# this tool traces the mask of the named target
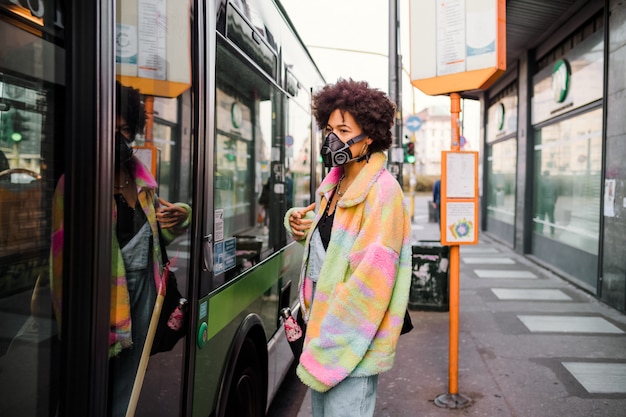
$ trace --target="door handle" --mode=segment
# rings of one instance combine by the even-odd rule
[[[213,239],[212,234],[209,234],[203,237],[203,271],[208,272],[212,272],[213,270],[214,259],[213,256],[213,243],[212,245]]]

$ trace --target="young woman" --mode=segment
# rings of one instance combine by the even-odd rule
[[[385,168],[386,158],[384,152],[392,143],[391,129],[395,116],[395,106],[383,92],[369,87],[367,83],[340,79],[336,84],[323,87],[313,98],[313,107],[318,126],[325,131],[326,136],[321,152],[325,167],[332,168],[317,190],[321,197],[320,210],[314,215],[315,203],[305,208],[293,208],[285,215],[285,226],[295,239],[306,245],[300,285],[301,310],[307,326],[303,350],[297,370],[299,378],[312,389],[312,416],[372,416],[374,412],[378,375],[392,367],[408,300],[410,281],[410,218],[405,206],[403,192],[397,181]]]

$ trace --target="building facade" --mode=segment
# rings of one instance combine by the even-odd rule
[[[416,114],[423,121],[421,129],[415,133],[417,155],[416,162],[416,171],[418,175],[433,176],[439,176],[441,173],[441,151],[449,148],[451,129],[449,107],[441,106],[432,106],[424,109]]]
[[[481,99],[484,125],[482,150],[483,166],[481,218],[482,230],[535,261],[547,267],[616,309],[626,312],[626,186],[626,125],[623,108],[626,98],[626,7],[617,0],[572,3],[566,22],[540,39],[528,39],[527,45],[535,45],[523,51],[500,79],[484,93]]]

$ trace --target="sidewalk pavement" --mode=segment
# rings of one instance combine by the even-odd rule
[[[605,305],[586,292],[519,255],[482,232],[477,245],[460,247],[460,292],[458,378],[457,393],[469,399],[469,405],[461,409],[437,407],[435,399],[450,392],[449,373],[449,312],[410,310],[415,329],[400,337],[394,369],[380,375],[375,417],[439,417],[456,415],[498,417],[622,417],[626,415],[626,315]],[[428,195],[419,195],[414,198],[413,241],[439,239],[438,224],[428,222]],[[311,417],[310,396],[307,392],[297,417]]]

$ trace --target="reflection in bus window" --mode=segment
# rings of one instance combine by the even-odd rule
[[[225,415],[264,414],[292,360],[279,318],[280,307],[297,306],[297,280],[302,248],[286,237],[281,220],[287,206],[305,201],[321,176],[310,157],[299,154],[319,147],[306,138],[311,136],[310,89],[326,83],[281,6],[272,0],[215,2],[129,0],[107,3],[97,16],[77,3],[14,1],[0,1],[2,52],[0,56],[0,321],[0,416],[114,415],[123,412],[111,393],[119,379],[108,358],[110,310],[109,282],[120,251],[112,250],[117,238],[112,229],[94,230],[111,224],[118,207],[112,187],[134,187],[125,174],[114,178],[113,133],[101,138],[101,132],[128,130],[112,111],[119,100],[114,83],[139,90],[148,118],[145,134],[137,135],[132,151],[155,180],[155,194],[169,202],[183,202],[194,208],[194,223],[166,247],[180,289],[196,316],[187,322],[186,335],[172,350],[150,356],[136,405],[135,417],[198,415]],[[232,256],[218,273],[207,264],[220,243]],[[64,317],[68,322],[57,323],[52,306],[52,290],[63,290]],[[52,229],[59,230],[64,221],[60,255],[50,264]],[[243,316],[260,318],[253,328],[241,325]],[[67,186],[65,194],[54,194],[56,184]],[[51,271],[62,278],[51,289]],[[224,214],[222,227],[214,220],[219,212]],[[246,343],[232,356],[231,345]],[[149,242],[143,253],[155,257]],[[298,155],[310,161],[304,170]],[[265,188],[268,202],[258,202]],[[219,308],[232,300],[230,312]],[[249,385],[250,389],[238,390],[239,382]],[[98,203],[99,210],[83,210]],[[208,337],[203,347],[198,335]],[[66,37],[65,29],[79,36]],[[80,305],[82,314],[71,314]],[[97,391],[94,397],[79,394]]]
[[[156,149],[153,154],[156,158],[155,176],[158,187],[157,192],[158,196],[169,202],[181,202],[193,207],[191,173],[193,169],[192,138],[191,133],[191,113],[183,111],[190,108],[191,91],[186,91],[179,96],[173,97],[154,97],[151,133],[150,138],[147,134],[137,140],[138,147],[146,147]],[[135,417],[168,416],[179,416],[182,400],[183,370],[185,343],[181,339],[171,351],[158,353],[150,357],[137,405]],[[186,298],[192,298],[189,294],[190,245],[190,232],[174,234],[165,249],[175,272],[179,291]],[[186,230],[192,225],[186,224]]]
[[[54,114],[58,98],[52,87],[0,73],[0,184],[0,310],[2,314],[2,331],[0,335],[0,384],[3,393],[0,402],[0,415],[53,415],[57,391],[48,387],[57,385],[58,341],[56,327],[52,318],[49,282],[47,278],[48,265],[51,198],[55,165],[52,155],[55,132]],[[20,30],[0,20],[1,31],[17,36]],[[38,45],[42,53],[48,53],[49,42],[33,37],[33,45]],[[27,72],[33,70],[25,59],[21,69]],[[13,44],[6,55],[14,53]],[[31,52],[33,59],[41,58]]]
[[[303,89],[299,82],[297,87],[295,98],[290,98],[287,102],[288,113],[287,124],[287,134],[286,165],[288,169],[288,175],[287,180],[293,185],[290,187],[291,194],[287,199],[286,204],[286,208],[297,207],[305,207],[310,204],[311,182],[310,174],[311,172],[311,164],[315,162],[311,160],[311,155],[318,152],[311,152],[311,120],[308,108],[310,100],[309,92]]]
[[[192,112],[191,25],[192,2],[158,2],[135,0],[116,0],[116,47],[115,52],[116,78],[122,85],[139,89],[145,107],[146,125],[145,134],[138,137],[133,145],[134,157],[140,160],[154,180],[151,189],[157,209],[156,217],[161,230],[161,236],[167,245],[163,249],[172,263],[179,290],[184,298],[189,298],[190,235],[187,231],[191,221],[193,156],[192,145]],[[133,348],[112,359],[110,394],[113,416],[126,410],[117,403],[124,403],[121,386],[125,382],[122,373],[135,380],[134,385],[140,388],[140,395],[127,402],[136,417],[159,416],[179,416],[182,402],[184,351],[185,343],[179,341],[171,351],[151,355],[143,375],[133,360],[129,371],[123,363],[124,355],[130,356],[141,350],[143,336],[134,334]],[[151,210],[145,210],[150,216],[151,233],[147,233],[148,252],[142,244],[141,231],[131,234],[131,238],[121,249],[126,273],[134,277],[142,271],[135,268],[134,260],[146,261],[126,248],[135,243],[143,253],[148,253],[150,263],[159,262],[160,247],[155,244],[158,238]],[[126,188],[116,190],[123,198],[118,197],[117,214],[123,213]],[[138,309],[141,305],[140,294],[129,286],[131,301]],[[188,207],[186,219],[178,217],[181,207]],[[130,316],[135,323],[142,316],[132,311]],[[115,185],[123,187],[125,177],[121,175]],[[133,222],[137,226],[137,214],[140,210],[135,206]]]
[[[274,117],[280,96],[275,88],[243,64],[238,62],[226,49],[218,46],[218,66],[226,66],[229,71],[218,71],[216,97],[215,188],[215,211],[221,214],[223,222],[223,243],[226,253],[232,245],[234,252],[234,262],[220,262],[217,258],[215,288],[220,283],[231,279],[253,266],[269,255],[279,239],[277,231],[282,223],[281,209],[284,205],[285,174],[280,163],[280,155],[271,144],[277,134]],[[241,72],[241,77],[232,77],[234,72]],[[264,188],[267,198],[261,198]],[[216,238],[217,245],[223,244]]]

